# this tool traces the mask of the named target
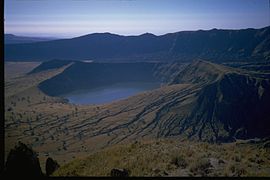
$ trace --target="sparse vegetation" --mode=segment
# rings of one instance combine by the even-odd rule
[[[211,171],[210,170],[210,169],[212,166],[208,158],[199,158],[201,159],[197,159],[197,161],[194,161],[192,165],[191,163],[190,171],[195,175],[207,176]]]
[[[173,157],[171,163],[178,167],[182,168],[186,168],[187,167],[187,163],[183,155],[177,155]]]
[[[270,154],[265,154],[263,149],[257,149],[254,145],[246,144],[237,145],[237,143],[221,144],[220,145],[186,141],[180,141],[165,140],[136,142],[125,145],[116,145],[93,154],[86,158],[81,159],[77,159],[69,163],[64,165],[53,174],[55,176],[108,176],[112,168],[125,168],[130,170],[130,176],[232,176],[265,175],[269,176],[270,172],[267,173],[265,170],[270,168],[269,159]],[[248,167],[246,162],[251,154],[255,154],[259,153],[261,158],[268,162],[258,168],[258,164],[254,164]],[[238,150],[238,155],[242,155],[242,161],[238,162],[234,160],[221,160],[223,159],[227,159],[226,153],[220,154],[219,149],[221,148],[229,154],[234,154],[234,150]],[[189,157],[190,147],[197,153]],[[205,157],[208,153],[212,153],[209,157]],[[249,150],[249,154],[245,153]]]
[[[192,141],[182,141],[178,139],[166,140],[158,140],[153,142],[139,141],[141,137],[145,135],[145,139],[150,139],[154,136],[159,134],[163,137],[170,130],[174,133],[180,133],[178,128],[183,126],[181,118],[187,116],[189,103],[194,100],[190,92],[194,90],[187,84],[165,86],[161,89],[146,93],[112,104],[93,106],[76,106],[66,103],[61,100],[46,95],[37,88],[38,83],[60,72],[54,71],[39,77],[35,74],[16,79],[11,79],[10,82],[15,82],[9,87],[4,87],[8,90],[5,99],[6,106],[12,108],[5,112],[5,151],[7,152],[18,139],[25,140],[36,147],[39,153],[42,167],[47,157],[47,152],[51,152],[60,164],[68,163],[58,170],[54,175],[95,175],[108,176],[112,168],[125,168],[130,170],[130,176],[269,176],[270,169],[269,142],[260,145],[244,143],[227,143],[212,144]],[[205,128],[201,136],[206,140],[215,136],[212,131],[211,126]],[[176,104],[170,104],[174,109],[168,109],[167,102],[178,97],[178,102],[183,102],[184,106],[172,106]],[[194,135],[196,141],[196,129],[187,128],[188,135]],[[187,92],[187,99],[182,99],[177,95],[183,91]],[[157,124],[161,122],[165,124],[165,120],[170,120],[163,132],[160,128],[163,124]],[[133,139],[139,139],[136,143],[128,144]],[[148,125],[157,129],[146,129]],[[21,97],[27,97],[28,103]],[[124,145],[113,145],[120,142]],[[162,117],[159,121],[154,117]],[[178,113],[180,108],[183,115]],[[108,147],[101,151],[102,147]],[[120,141],[123,137],[124,141]]]

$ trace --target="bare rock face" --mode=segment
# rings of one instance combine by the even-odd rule
[[[39,177],[43,176],[43,174],[41,170],[40,163],[36,152],[35,152],[30,148],[26,145],[20,142],[15,147],[15,148],[10,151],[5,165],[4,175],[7,176],[18,176],[22,177],[29,176]]]
[[[60,167],[58,163],[56,162],[58,161],[53,160],[50,156],[48,159],[47,157],[46,164],[46,175],[49,176]]]
[[[129,175],[129,171],[126,169],[112,169],[111,172],[111,176],[116,177],[128,177]]]

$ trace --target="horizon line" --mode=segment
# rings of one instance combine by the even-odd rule
[[[146,32],[139,34],[125,35],[112,32],[105,31],[103,32],[96,32],[85,34],[72,36],[68,36],[64,37],[65,36],[59,37],[58,37],[50,35],[46,36],[48,35],[43,36],[43,35],[38,36],[34,35],[26,35],[21,34],[21,35],[17,33],[8,33],[4,32],[4,35],[12,35],[22,37],[39,38],[43,38],[60,39],[71,39],[85,36],[95,34],[109,34],[126,37],[138,36],[142,36],[143,35],[148,34],[156,36],[161,36],[169,34],[184,32],[188,32],[203,31],[220,30],[239,30],[256,29],[261,29],[265,28],[270,27],[270,25],[266,26],[264,26],[260,28],[252,28],[254,27],[248,28],[234,28],[236,29],[231,28],[225,29],[227,28],[216,28],[206,29],[188,30],[183,30],[171,32],[163,33],[165,34],[160,34],[158,35],[150,32]]]

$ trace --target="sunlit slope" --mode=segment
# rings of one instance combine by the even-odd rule
[[[266,147],[267,141],[254,144],[247,142],[241,142],[222,144],[213,144],[189,141],[173,140],[174,139],[167,140],[161,139],[159,140],[138,142],[112,146],[91,155],[85,158],[80,158],[63,165],[52,176],[110,176],[110,171],[114,168],[124,168],[128,170],[130,176],[270,176],[270,159],[269,148]]]

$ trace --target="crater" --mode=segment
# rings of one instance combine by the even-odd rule
[[[61,96],[64,97],[62,98],[68,99],[70,103],[77,104],[99,104],[108,103],[119,100],[124,99],[137,94],[144,91],[155,89],[160,87],[160,83],[150,82],[147,83],[143,82],[138,82],[134,83],[118,83],[114,84],[91,89],[77,90],[67,94]]]
[[[165,80],[160,78],[160,73],[164,73],[164,69],[162,72],[163,63],[150,62],[122,63],[99,63],[73,62],[73,64],[68,67],[61,73],[39,84],[39,87],[46,95],[63,97],[69,100],[70,103],[79,104],[100,104],[107,103],[126,98],[148,90],[152,90],[160,87]]]

